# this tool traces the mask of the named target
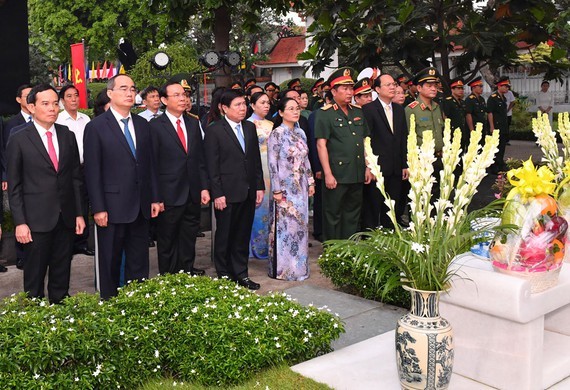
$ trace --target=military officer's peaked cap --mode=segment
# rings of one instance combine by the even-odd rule
[[[427,82],[436,82],[438,81],[440,76],[439,73],[436,68],[432,67],[427,67],[416,74],[413,79],[413,83],[416,85]]]
[[[348,67],[344,67],[338,69],[329,76],[328,81],[331,88],[333,88],[339,85],[354,85],[354,81],[353,77],[357,74],[352,68]]]
[[[324,83],[324,79],[323,78],[319,78],[319,79],[315,81],[315,82],[311,88],[311,91],[313,91],[323,84]]]
[[[478,86],[482,86],[483,84],[482,78],[483,77],[479,76],[470,81],[467,85],[471,87],[472,88]]]
[[[510,81],[508,77],[506,76],[500,77],[496,84],[497,86],[498,87],[504,85],[510,86]]]
[[[366,77],[356,82],[354,86],[354,95],[358,95],[370,93],[372,92],[371,86],[371,82],[369,78]]]
[[[300,86],[301,84],[300,80],[299,78],[295,78],[291,80],[290,80],[287,84],[288,89],[292,89],[296,86]]]
[[[465,86],[464,85],[464,80],[460,77],[456,78],[455,78],[450,81],[450,88],[461,87]]]
[[[399,83],[408,82],[408,80],[406,76],[407,75],[401,74],[396,77],[396,81]]]

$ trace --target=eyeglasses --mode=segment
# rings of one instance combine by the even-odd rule
[[[187,97],[186,93],[181,93],[183,94],[177,93],[176,94],[168,95],[166,96],[170,98],[170,97],[173,98],[177,99],[181,97]]]
[[[396,87],[399,85],[399,84],[395,82],[391,83],[384,83],[380,85],[382,86],[386,86],[391,87],[389,86]]]
[[[122,86],[116,89],[111,90],[113,91],[119,90],[121,93],[126,93],[130,92],[134,94],[136,94],[136,90],[137,91],[135,87],[130,87],[130,88],[126,86]]]
[[[286,111],[295,112],[300,112],[301,110],[301,108],[299,107],[288,107],[284,110]]]

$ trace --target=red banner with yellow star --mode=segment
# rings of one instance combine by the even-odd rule
[[[80,108],[88,108],[87,101],[87,89],[86,82],[84,50],[84,43],[71,44],[71,55],[72,59],[71,74],[71,81],[77,89],[79,93]]]

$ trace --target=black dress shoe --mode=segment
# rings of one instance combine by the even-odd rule
[[[17,260],[16,265],[17,269],[22,270],[24,269],[24,258],[17,258]]]
[[[8,270],[4,265],[0,265],[0,272],[7,272]]]
[[[92,250],[86,247],[82,247],[84,248],[77,248],[74,252],[74,254],[83,254],[89,256],[94,256],[95,254],[94,250]]]
[[[205,270],[196,268],[192,268],[190,272],[191,275],[194,276],[202,276],[206,274]]]
[[[239,285],[247,288],[251,290],[257,290],[260,288],[260,284],[253,281],[248,277],[245,278],[239,279],[238,278],[237,282]]]
[[[205,237],[205,233],[203,232],[198,232],[196,236],[197,237]]]
[[[149,241],[149,247],[155,247],[155,243],[151,238]]]

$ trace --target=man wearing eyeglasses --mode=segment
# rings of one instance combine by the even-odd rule
[[[85,130],[84,155],[86,182],[95,222],[97,226],[97,239],[96,252],[98,259],[96,266],[96,278],[101,297],[107,299],[117,294],[122,256],[125,252],[125,280],[140,280],[149,276],[149,262],[148,241],[149,219],[157,216],[160,210],[159,200],[149,124],[145,119],[137,115],[132,115],[130,111],[135,101],[136,89],[132,80],[128,75],[120,74],[110,79],[107,84],[107,94],[110,99],[110,108],[104,113],[88,123]]]
[[[170,81],[159,89],[161,102],[165,105],[166,109],[164,114],[150,122],[154,156],[157,165],[159,198],[165,209],[157,218],[157,245],[159,274],[174,273],[182,271],[197,275],[204,275],[206,271],[194,267],[196,238],[200,225],[201,204],[208,204],[210,197],[208,189],[208,179],[199,121],[194,117],[183,115],[186,109],[186,93],[182,85],[174,81]]]

